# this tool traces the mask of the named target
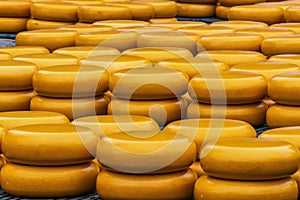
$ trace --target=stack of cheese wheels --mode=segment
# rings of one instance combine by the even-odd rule
[[[290,176],[298,170],[299,160],[299,151],[297,147],[290,143],[278,140],[256,139],[244,139],[222,139],[215,143],[211,142],[206,144],[201,151],[200,160],[201,165],[204,171],[207,175],[200,177],[195,184],[194,195],[194,200],[207,199],[221,199],[225,196],[229,199],[235,200],[244,199],[256,199],[260,200],[269,199],[277,199],[279,196],[283,199],[298,199],[298,189],[296,181]]]
[[[262,125],[265,120],[265,114],[267,110],[267,105],[262,101],[267,94],[267,81],[263,75],[249,72],[238,72],[226,71],[228,72],[213,73],[209,73],[198,75],[192,78],[189,83],[189,90],[188,88],[189,95],[195,100],[187,107],[187,117],[190,118],[220,118],[224,119],[224,118],[240,120],[247,122],[256,127]]]
[[[26,23],[28,19],[30,16],[30,7],[32,3],[31,1],[27,1],[27,0],[23,1],[19,0],[13,1],[9,1],[1,0],[0,3],[0,19],[1,23],[0,32],[3,33],[18,33],[18,32],[26,30]]]
[[[96,186],[97,191],[101,199],[122,199],[126,200],[139,199],[192,199],[193,195],[193,186],[197,178],[196,173],[188,167],[194,162],[196,154],[196,146],[193,141],[181,134],[176,134],[164,132],[142,131],[130,131],[111,134],[100,139],[97,146],[97,158],[101,165],[103,170],[98,175]]]
[[[177,14],[178,17],[190,17],[195,18],[200,17],[198,18],[208,17],[212,17],[215,15],[215,11],[216,7],[215,2],[217,0],[181,0],[177,2],[178,11]]]
[[[32,63],[23,61],[7,60],[0,60],[0,94],[1,98],[0,103],[0,111],[14,111],[29,110],[29,107],[31,99],[34,95],[32,88],[32,79],[33,75],[37,70],[37,66]]]
[[[38,95],[31,99],[30,110],[37,111],[35,110],[53,111],[65,114],[70,120],[81,117],[98,114],[106,114],[109,98],[103,95],[108,89],[108,84],[109,76],[107,71],[103,68],[96,66],[82,65],[84,66],[76,65],[60,65],[56,66],[52,66],[43,68],[37,71],[33,77],[33,86],[35,91]]]
[[[22,197],[28,197],[41,198],[45,197],[52,198],[74,196],[82,195],[93,191],[95,187],[97,174],[99,173],[99,167],[93,160],[98,137],[94,132],[87,128],[76,126],[69,124],[38,124],[34,125],[20,126],[8,130],[2,139],[2,145],[3,153],[9,162],[5,165],[1,171],[1,185],[3,190],[9,194]]]
[[[185,73],[170,68],[162,67],[150,68],[152,67],[139,67],[137,68],[121,70],[111,75],[109,83],[109,88],[113,95],[112,99],[108,107],[108,114],[124,114],[126,115],[131,114],[136,115],[149,116],[155,120],[161,127],[168,123],[180,119],[184,115],[185,103],[180,97],[187,92],[188,81],[189,79]]]
[[[190,167],[197,173],[198,177],[204,175],[199,162],[199,153],[203,145],[208,141],[212,140],[217,141],[223,138],[256,138],[256,132],[254,128],[249,124],[245,122],[237,120],[223,119],[203,118],[201,119],[192,119],[180,120],[172,122],[166,126],[163,130],[163,132],[172,133],[175,135],[180,133],[194,141],[196,145],[197,149],[197,154],[195,163]]]

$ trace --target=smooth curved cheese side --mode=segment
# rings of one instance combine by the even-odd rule
[[[296,182],[298,186],[298,195],[300,192],[300,187],[299,189],[300,183],[300,171],[298,168],[298,171],[291,176]]]
[[[162,23],[152,23],[151,22],[150,27],[155,28],[161,28],[174,30],[178,30],[179,28],[192,27],[198,27],[207,26],[207,24],[203,22],[186,21],[174,21],[176,22]]]
[[[201,18],[208,17],[212,17],[215,15],[215,11],[216,7],[214,4],[199,4],[183,3],[179,3],[178,1],[177,6],[177,10],[178,8],[177,15],[177,16],[182,17],[197,17]]]
[[[102,25],[111,26],[115,28],[115,29],[129,27],[147,27],[149,24],[150,23],[146,21],[136,20],[105,20],[101,21],[98,21],[93,23],[93,25]],[[136,4],[138,5],[142,5],[143,7],[143,4]],[[147,4],[146,6],[148,6]]]
[[[269,56],[280,54],[291,54],[295,53],[295,54],[299,53],[300,47],[299,49],[300,41],[300,35],[297,34],[295,35],[282,36],[266,38],[262,43],[261,48],[262,52],[266,55]]]
[[[12,92],[10,91],[4,92],[0,92],[0,112],[7,111],[18,111],[29,110],[29,105],[31,100],[34,96],[35,95],[33,91],[31,90],[27,90],[23,91],[16,91]]]
[[[300,22],[300,9],[299,5],[295,6],[290,6],[286,9],[285,10],[284,14],[285,22]]]
[[[217,1],[221,4],[220,5],[228,6],[233,7],[231,6],[245,5],[249,5],[259,3],[267,1],[265,0],[246,0],[242,1],[234,0],[219,0]]]
[[[46,54],[47,52],[49,55],[49,50],[47,48],[40,46],[15,46],[11,47],[4,47],[0,48],[0,56],[1,60],[4,60],[6,58],[2,57],[2,52],[3,53],[10,54],[11,56],[9,58],[12,59],[12,55],[14,57],[19,55],[28,54],[35,54],[42,53]],[[4,55],[6,54],[3,54]]]
[[[194,171],[197,175],[197,178],[199,178],[204,175],[205,175],[205,173],[202,168],[199,161],[196,161],[188,168]]]
[[[88,0],[64,0],[61,2],[76,4],[81,6],[82,5],[104,5],[105,3],[104,1],[100,1]]]
[[[101,32],[109,31],[113,31],[114,29],[113,27],[106,25],[100,25],[84,24],[86,25],[80,24],[76,24],[74,25],[68,25],[59,27],[58,29],[63,30],[70,30],[75,31],[79,34],[84,33]]]
[[[62,26],[71,25],[74,23],[70,22],[61,22],[49,21],[33,19],[29,19],[27,22],[26,26],[26,30],[31,31],[31,30],[48,29],[54,29],[58,28]]]
[[[300,66],[300,55],[298,54],[278,54],[280,55],[276,55],[269,57],[270,58],[266,61],[271,62],[284,62],[294,64],[298,66]]]
[[[214,22],[209,25],[212,26],[224,26],[236,29],[236,30],[246,28],[256,28],[263,27],[267,28],[269,26],[266,23],[262,22],[253,21],[237,20],[233,20],[231,21],[226,21]]]
[[[0,125],[0,152],[2,155],[2,140],[3,136],[7,133],[7,128],[5,127],[1,124]],[[1,157],[0,160],[0,171],[1,169],[2,168],[4,164],[4,161]]]
[[[31,197],[40,198],[44,197],[53,198],[75,196],[82,195],[93,191],[95,187],[97,174],[98,174],[99,170],[96,164],[91,162],[83,164],[57,167],[47,167],[43,166],[41,167],[35,166],[21,165],[10,163],[6,164],[1,171],[1,185],[3,190],[9,194],[17,196],[26,197]],[[61,187],[57,187],[58,184]]]
[[[300,111],[300,107],[296,106],[290,106],[286,105],[274,104],[268,108],[268,110],[266,114],[266,119],[268,126],[268,127],[273,128],[281,127],[294,126],[298,126],[300,125],[299,120],[300,120],[299,115]]]
[[[216,11],[216,16],[221,19],[227,20],[228,19],[228,15],[230,7],[226,6],[218,5],[217,4],[216,9],[215,13]]]
[[[243,29],[237,30],[237,33],[248,33],[257,34],[263,36],[265,38],[274,37],[278,36],[291,35],[295,34],[295,32],[291,30],[280,28],[245,28],[247,29]]]
[[[272,28],[282,28],[286,29],[291,30],[298,34],[300,33],[300,23],[277,23],[279,24],[274,24],[269,27]]]
[[[149,21],[151,24],[158,23],[167,23],[176,22],[177,20],[177,18],[173,17],[169,17],[167,18],[154,18],[149,20]]]
[[[176,2],[167,0],[133,0],[132,2],[149,4],[153,6],[154,12],[154,17],[157,18],[168,18],[175,17],[177,13],[178,8],[177,7]]]
[[[192,3],[197,4],[216,4],[217,2],[217,0],[178,0],[178,2],[189,3],[194,4]]]
[[[26,24],[28,19],[26,18],[10,18],[0,17],[0,22],[1,24],[0,29],[0,33],[16,33],[27,30],[26,29]]]
[[[234,33],[235,31],[235,29],[229,27],[221,26],[200,26],[198,27],[185,27],[177,29],[177,31],[184,33],[195,33],[200,36],[204,36],[213,34],[224,33]]]
[[[21,1],[16,0],[12,1],[0,1],[0,16],[3,17],[10,17],[15,18],[20,17],[20,18],[24,17],[25,18],[30,16],[30,8],[32,4],[32,2],[30,1]]]

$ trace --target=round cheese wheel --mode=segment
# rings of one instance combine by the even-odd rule
[[[10,163],[6,164],[1,171],[1,185],[3,190],[9,194],[17,196],[26,197],[33,197],[37,198],[50,197],[54,198],[61,197],[68,197],[82,195],[93,191],[95,187],[97,175],[99,171],[97,165],[93,162],[78,165],[62,166],[52,166],[54,167],[46,166],[37,166],[21,165]]]
[[[196,55],[197,58],[207,58],[208,56],[212,59],[218,60],[226,64],[230,67],[231,67],[238,64],[253,62],[262,62],[266,61],[266,56],[258,52],[250,51],[246,51],[226,50],[214,50],[216,51],[211,51],[201,52]]]
[[[286,9],[285,8],[284,16],[285,22],[300,22],[300,7],[299,5],[297,6],[291,6]]]
[[[66,124],[42,124],[38,125],[31,125],[18,127],[8,130],[2,140],[2,145],[3,153],[9,161],[20,164],[33,165],[51,166],[68,165],[84,163],[92,160],[95,153],[95,149],[98,139],[98,135],[88,128]]]
[[[177,13],[177,7],[176,2],[172,1],[164,0],[134,0],[131,2],[138,3],[143,3],[152,5],[154,10],[154,17],[157,18],[166,18],[175,17]]]
[[[265,38],[279,36],[288,35],[292,35],[296,33],[291,30],[280,28],[247,28],[245,29],[241,29],[236,32],[239,33],[248,33],[257,34],[263,36]]]
[[[272,28],[282,28],[286,29],[291,30],[298,34],[300,33],[300,23],[277,23],[279,24],[274,24],[269,27]]]
[[[77,15],[78,5],[70,3],[61,2],[55,1],[57,2],[34,2],[31,7],[30,9],[30,13],[33,18],[36,19],[52,21],[71,22],[75,22],[78,20]]]
[[[8,91],[25,90],[32,89],[32,78],[38,67],[34,64],[29,62],[19,61],[10,60],[8,61],[0,60],[0,91]]]
[[[189,33],[189,32],[198,34],[198,35],[202,36],[211,35],[212,33],[216,34],[221,33],[234,33],[235,31],[235,29],[229,27],[221,26],[200,26],[198,27],[186,27],[177,29],[177,31],[185,33]]]
[[[224,33],[220,34],[216,34],[204,36],[199,39],[197,48],[198,52],[205,50],[209,51],[212,50],[237,50],[256,51],[260,51],[260,47],[263,40],[263,37],[259,35],[254,34],[240,33]]]
[[[172,133],[151,131],[147,132],[143,131],[135,131],[133,132],[128,132],[114,133],[100,139],[97,145],[97,159],[100,163],[102,167],[114,171],[133,174],[148,174],[167,173],[174,172],[186,169],[195,161],[196,153],[196,146],[194,142],[188,138],[180,134],[176,135]]]
[[[267,1],[265,0],[250,0],[240,1],[234,0],[236,1],[228,0],[218,0],[218,3],[220,3],[220,5],[228,6],[233,7],[231,6],[245,5],[249,5],[259,3]]]
[[[71,22],[61,22],[49,21],[33,19],[30,19],[27,21],[26,28],[29,32],[31,30],[48,29],[55,29],[61,27],[61,26],[70,25],[73,23]]]
[[[40,46],[13,46],[11,47],[1,47],[0,50],[0,59],[3,60],[5,59],[4,55],[10,59],[13,57],[10,57],[13,56],[14,57],[19,55],[28,54],[45,53],[49,53],[49,50],[47,48]],[[10,54],[11,56],[9,56],[7,54]],[[2,54],[2,53],[6,53],[6,54]]]
[[[1,49],[0,47],[0,60],[12,60],[13,58],[11,55],[11,54],[4,52],[5,51],[1,52],[2,47]]]
[[[72,123],[72,124],[81,126],[86,127],[92,130],[96,133],[97,133],[99,137],[108,136],[113,133],[123,132],[140,131],[155,131],[159,132],[159,128],[157,123],[152,119],[148,117],[143,116],[131,115],[100,115],[98,116],[91,116],[75,119]]]
[[[220,140],[214,144],[214,142],[203,146],[200,156],[200,162],[203,169],[207,175],[220,178],[235,180],[265,180],[278,179],[288,177],[298,170],[299,160],[299,151],[297,147],[287,142],[275,140],[242,138],[244,139],[226,139]]]
[[[215,73],[209,73],[205,74],[197,75],[190,80],[188,90],[189,94],[192,98],[197,100],[201,103],[210,103],[214,104],[218,103],[231,104],[242,104],[253,103],[258,102],[264,99],[267,94],[267,81],[264,76],[259,74],[248,72],[230,71],[225,72]]]
[[[36,54],[27,54],[16,56],[15,55],[14,60],[21,61],[25,61],[30,62],[34,64],[40,69],[51,66],[60,65],[76,65],[78,64],[78,60],[75,56],[67,55],[56,54],[42,53],[38,53]]]
[[[214,22],[209,26],[224,26],[236,29],[236,30],[246,28],[256,28],[263,27],[267,28],[269,26],[266,23],[254,21],[237,20],[233,20],[231,21],[224,21]]]
[[[16,39],[16,45],[19,46],[43,46],[47,48],[48,50],[52,52],[56,49],[64,47],[73,46],[75,45],[75,39],[77,35],[76,31],[67,30],[45,29],[43,30],[38,30],[21,32],[17,34]]]
[[[81,23],[82,22],[92,22],[104,20],[110,20],[119,19],[117,20],[124,19],[130,19],[132,18],[131,13],[129,8],[124,6],[101,5],[83,5],[81,6],[80,6],[77,13],[78,13],[78,17]]]
[[[109,88],[113,95],[120,98],[124,99],[139,100],[153,100],[170,99],[174,98],[179,97],[186,93],[188,85],[188,79],[187,75],[182,72],[169,68],[163,67],[155,68],[145,67],[133,68],[135,69],[123,70],[119,71],[111,75],[109,82]]]
[[[1,17],[0,20],[1,25],[0,28],[0,33],[18,33],[18,32],[26,30],[26,24],[28,19],[26,18],[7,18]]]
[[[225,196],[233,200],[250,199],[263,200],[268,199],[276,199],[280,196],[282,199],[297,199],[298,192],[297,188],[297,184],[295,180],[291,178],[279,179],[280,180],[258,181],[247,181],[227,180],[219,179],[208,176],[201,176],[197,181],[195,185],[194,194],[194,200],[205,199],[221,199]]]
[[[163,23],[154,23],[150,24],[150,27],[165,28],[173,30],[176,30],[180,28],[191,27],[207,26],[207,24],[203,22],[186,21],[175,21],[177,22]]]
[[[91,97],[101,95],[108,90],[108,86],[109,76],[108,72],[103,68],[96,66],[90,66],[86,65],[82,66],[78,65],[58,65],[44,68],[37,71],[32,78],[34,90],[40,95],[48,97],[68,98]]]
[[[31,1],[9,1],[1,0],[0,3],[0,16],[3,17],[11,17],[15,18],[20,17],[29,17],[30,15],[30,7],[32,3]]]
[[[93,25],[102,25],[111,26],[117,29],[117,28],[132,27],[145,27],[149,25],[149,22],[136,20],[104,20],[102,21],[98,21],[93,23]],[[143,7],[143,4],[136,4],[138,5],[142,5]],[[147,4],[146,6],[148,6]]]
[[[196,174],[191,170],[186,170],[173,173],[164,174],[148,175],[136,175],[116,173],[103,170],[98,174],[96,188],[100,198],[107,199],[128,199],[135,200],[142,199],[146,200],[173,199],[192,199],[193,193],[193,186],[197,178]],[[113,191],[119,191],[117,192],[111,192]]]
[[[265,77],[268,81],[271,80],[272,77],[278,74],[290,72],[295,72],[299,71],[299,67],[296,65],[283,62],[254,62],[250,63],[244,63],[236,65],[235,65],[229,70],[234,71],[245,71],[257,73],[264,75]]]
[[[107,106],[109,102],[109,98],[105,97],[106,96],[101,96],[93,98],[89,98],[67,99],[49,98],[38,96],[37,96],[33,98],[32,99],[30,103],[30,110],[35,111],[52,111],[64,114],[65,115],[71,120],[75,118],[83,117],[85,116],[105,114],[107,113]]]
[[[183,112],[184,102],[180,99],[181,100],[174,99],[168,100],[146,101],[132,101],[124,100],[116,98],[112,98],[108,106],[107,113],[115,115],[138,115],[151,117],[153,119],[158,123],[160,127],[173,121],[181,119]]]
[[[31,99],[34,95],[34,92],[30,90],[25,90],[27,91],[16,91],[12,92],[10,91],[4,92],[0,92],[0,112],[7,111],[16,111],[29,110],[29,106]]]
[[[76,4],[81,6],[82,5],[103,5],[106,3],[103,1],[87,0],[64,0],[61,2]]]
[[[177,9],[178,7],[177,16],[182,17],[203,17],[201,18],[208,17],[212,17],[215,15],[215,11],[216,7],[214,4],[202,4],[184,3],[177,3]]]
[[[74,56],[78,58],[80,60],[85,59],[90,56],[94,56],[113,55],[119,55],[120,53],[117,49],[110,47],[101,46],[97,47],[93,46],[76,46],[74,47],[68,47],[57,49],[54,52],[53,50],[53,54],[62,54]]]
[[[284,62],[294,64],[300,66],[300,55],[298,54],[278,54],[280,55],[275,55],[270,57],[267,61],[274,62]]]
[[[189,168],[194,171],[197,175],[198,178],[204,175],[205,175],[205,173],[202,168],[199,161],[195,161]]]
[[[112,47],[117,49],[120,51],[122,51],[126,49],[134,48],[136,47],[136,43],[137,33],[135,32],[130,32],[110,31],[104,31],[106,32],[90,33],[84,33],[77,36],[76,41],[76,46],[103,46]]]
[[[299,49],[300,41],[300,35],[296,34],[297,35],[280,36],[267,38],[262,42],[261,49],[264,54],[268,56],[270,56],[278,54],[291,54],[295,53],[295,54],[299,53],[300,47]]]
[[[300,111],[300,107],[296,106],[290,106],[286,105],[274,104],[268,108],[268,110],[266,114],[266,120],[269,128],[273,128],[291,126],[298,126],[300,125],[299,121],[300,121],[299,115]]]
[[[230,7],[219,5],[216,6],[216,10],[215,12],[217,13],[215,13],[218,18],[226,20],[228,19],[228,15]]]
[[[149,20],[149,21],[151,24],[158,23],[167,23],[176,22],[177,20],[178,19],[174,17],[170,17],[168,18],[154,18]]]
[[[267,106],[264,102],[251,104],[239,105],[219,105],[199,104],[198,102],[194,101],[194,102],[190,103],[187,109],[187,118],[211,118],[211,117],[224,119],[224,118],[228,119],[232,119],[244,121],[250,123],[252,126],[257,127],[265,123],[265,117],[267,110]]]
[[[71,30],[75,31],[79,34],[87,32],[87,33],[94,32],[108,31],[112,31],[115,29],[111,26],[105,25],[98,25],[84,24],[86,25],[78,24],[74,24],[76,25],[72,25],[62,26],[57,29],[66,30]]]

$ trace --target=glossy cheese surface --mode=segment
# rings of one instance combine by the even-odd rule
[[[221,19],[228,19],[228,14],[230,7],[226,6],[218,5],[217,4],[216,9],[215,13],[216,11],[216,16]]]
[[[299,5],[295,6],[289,6],[286,10],[285,8],[284,17],[286,22],[300,22],[300,9]]]
[[[34,96],[35,95],[33,91],[31,90],[26,90],[22,91],[16,91],[12,92],[10,91],[4,92],[0,92],[0,112],[7,111],[20,111],[29,110],[29,105],[31,100]]]
[[[3,60],[12,60],[13,58],[11,55],[11,54],[5,52],[1,52],[0,50],[0,59]]]
[[[266,23],[262,22],[253,21],[237,20],[229,20],[231,21],[226,21],[214,22],[210,25],[213,26],[224,26],[233,28],[237,30],[239,29],[248,28],[256,28],[263,27],[267,28],[269,26]]]
[[[299,115],[300,111],[300,107],[296,106],[290,106],[286,105],[274,104],[268,108],[268,110],[266,114],[266,119],[268,126],[268,127],[272,128],[283,127],[292,126],[296,126],[300,125],[299,120],[300,119]]]
[[[234,6],[243,5],[249,5],[259,3],[267,1],[265,0],[247,0],[243,1],[233,0],[235,1],[231,0],[219,0],[218,2],[222,5],[226,6],[230,6],[230,7]]]
[[[176,22],[177,20],[178,19],[174,17],[170,17],[168,18],[154,18],[149,20],[149,21],[151,24],[158,23],[165,23]]]
[[[260,35],[264,37],[265,38],[279,36],[287,35],[291,35],[295,34],[295,32],[291,30],[280,28],[244,28],[246,29],[241,29],[236,32],[239,33],[251,33]]]
[[[273,62],[285,62],[293,64],[300,66],[300,55],[298,54],[278,54],[280,55],[276,55],[269,57],[270,58],[266,61]]]
[[[207,26],[208,25],[203,22],[186,21],[174,21],[176,22],[162,23],[154,23],[150,24],[150,27],[163,28],[167,29],[176,30],[180,28],[191,27]]]
[[[149,25],[149,22],[145,21],[135,20],[105,20],[101,21],[98,21],[93,23],[93,25],[102,25],[111,26],[115,28],[115,29],[127,27],[145,27]],[[136,4],[138,5],[142,5],[143,7],[143,4]]]
[[[178,9],[177,14],[177,16],[182,17],[211,17],[215,15],[215,10],[216,6],[213,4],[199,4],[183,3],[179,3],[178,1],[177,5]]]
[[[282,28],[286,29],[291,30],[298,34],[300,33],[300,23],[277,23],[279,24],[274,24],[269,27],[274,28]]]
[[[0,33],[16,33],[27,30],[26,29],[26,24],[28,19],[26,18],[10,18],[0,17],[0,21],[1,25],[0,29]]]
[[[283,36],[273,37],[272,37],[265,39],[262,43],[261,49],[264,54],[270,56],[278,54],[288,54],[299,53],[300,37],[299,33],[294,35]]]
[[[0,151],[2,154],[2,140],[3,136],[7,133],[7,128],[5,127],[1,124],[0,125]],[[1,157],[0,160],[0,171],[2,167],[3,167],[4,163],[3,159]]]
[[[30,1],[6,1],[2,0],[4,1],[0,1],[0,16],[3,17],[10,17],[14,18],[19,17],[29,17],[30,15],[30,7],[32,4],[32,2]]]
[[[42,53],[49,53],[49,50],[47,48],[40,46],[15,46],[11,47],[4,47],[0,48],[0,53],[1,51],[0,58],[3,52],[9,54],[14,57],[19,55],[31,53],[31,54]],[[5,58],[1,58],[2,61]]]
[[[134,0],[131,2],[144,3],[149,4],[153,6],[154,12],[154,17],[157,18],[166,18],[175,17],[177,13],[178,8],[177,7],[176,2],[167,0]]]
[[[202,168],[199,161],[196,161],[188,168],[194,171],[197,175],[198,178],[204,175],[205,175],[205,173]]]
[[[61,22],[49,21],[33,19],[30,19],[27,21],[26,28],[29,32],[31,30],[48,29],[53,29],[60,28],[58,27],[74,24],[71,22]]]
[[[297,171],[299,163],[299,149],[294,145],[284,141],[261,139],[226,139],[220,140],[215,144],[209,143],[203,147],[200,156],[200,162],[203,169],[207,175],[220,178],[235,180],[265,180],[278,179],[288,177]]]
[[[89,33],[92,32],[111,31],[115,30],[114,29],[113,27],[106,25],[94,25],[86,24],[84,25],[80,24],[77,24],[73,25],[68,25],[59,27],[58,29],[65,30],[71,30],[75,31],[79,34],[87,32]]]
[[[186,27],[177,29],[177,31],[185,33],[187,32],[188,33],[190,32],[195,33],[201,36],[212,35],[210,34],[225,33],[231,33],[235,32],[235,29],[229,27],[221,26],[201,26],[197,27]]]

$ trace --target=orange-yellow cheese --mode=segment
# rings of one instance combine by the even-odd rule
[[[1,53],[4,53],[12,55],[10,56],[5,56],[8,57],[9,59],[13,58],[11,56],[15,57],[16,56],[24,54],[28,54],[45,53],[49,53],[49,50],[47,48],[40,46],[15,46],[11,47],[4,47],[0,48],[0,59],[2,60],[7,59],[3,56],[6,55]]]
[[[165,28],[169,29],[176,30],[180,28],[191,27],[207,26],[207,24],[203,22],[186,21],[174,21],[176,22],[162,23],[154,23],[150,24],[150,27]]]
[[[1,0],[0,3],[0,16],[3,17],[10,17],[14,18],[21,17],[29,17],[30,15],[30,7],[32,3],[33,2],[25,0],[27,1],[12,0],[14,1],[6,0]]]
[[[106,3],[103,1],[87,0],[63,0],[62,2],[75,4],[80,5],[103,5]]]
[[[0,25],[1,23],[0,29],[0,33],[18,33],[18,32],[26,30],[26,24],[28,19],[26,18],[10,18],[0,17]]]
[[[198,4],[216,4],[217,2],[217,0],[178,0],[178,2],[190,3],[193,4],[191,3]]]
[[[195,161],[189,168],[193,170],[197,175],[198,178],[204,175],[205,175],[205,173],[202,168],[199,161]]]
[[[215,22],[211,23],[211,26],[224,26],[236,29],[236,30],[246,28],[256,28],[263,27],[267,28],[269,26],[266,23],[254,21],[237,20],[234,20],[230,21],[225,21]]]
[[[199,34],[197,35],[204,36],[213,34],[222,33],[231,33],[235,32],[235,29],[229,27],[221,26],[200,26],[198,27],[186,27],[177,29],[177,31],[185,33],[190,33],[188,32]]]
[[[112,31],[115,29],[111,26],[105,25],[96,25],[86,24],[84,25],[80,24],[76,24],[74,25],[70,25],[62,26],[59,28],[57,29],[66,30],[71,30],[75,31],[79,34],[84,33],[97,32],[108,31]]]
[[[49,21],[33,19],[30,19],[27,21],[26,28],[29,32],[30,30],[47,29],[53,29],[60,28],[58,27],[74,24],[71,22],[61,22]]]
[[[267,61],[274,62],[285,62],[293,64],[300,66],[300,55],[298,54],[278,54],[280,55],[275,55],[270,57]]]
[[[300,125],[299,120],[300,122],[299,112],[300,114],[300,107],[296,106],[290,106],[286,105],[274,104],[268,108],[268,110],[266,114],[266,121],[268,125],[269,128],[273,128],[291,126],[298,126]]]
[[[300,9],[299,5],[295,6],[291,6],[286,9],[285,8],[284,16],[285,22],[300,22]]]
[[[154,17],[157,18],[166,18],[175,17],[177,13],[178,8],[177,7],[176,2],[167,0],[134,0],[131,2],[138,3],[143,3],[152,5],[154,10]]]
[[[11,56],[12,55],[4,51],[2,53],[1,50],[2,48],[0,48],[0,60],[11,60],[14,58]],[[6,47],[2,47],[4,48]]]
[[[149,20],[149,21],[151,24],[156,23],[165,23],[176,22],[177,20],[178,19],[174,17],[170,17],[168,18],[154,18]]]
[[[216,10],[215,12],[217,13],[215,13],[218,18],[226,20],[228,19],[228,15],[230,7],[226,6],[218,5],[216,6]]]
[[[263,101],[263,102],[267,104],[268,107],[276,103],[268,96],[264,98]]]
[[[133,20],[105,20],[101,21],[98,21],[93,23],[93,25],[102,25],[111,26],[117,29],[117,28],[134,27],[145,27],[149,25],[149,22],[145,21]],[[142,4],[141,4],[139,5],[144,5]]]
[[[182,17],[204,17],[212,17],[215,15],[215,11],[216,7],[214,4],[200,4],[182,3],[177,3],[177,7],[178,11],[177,12],[177,16]]]
[[[265,0],[246,0],[242,1],[234,0],[218,0],[218,3],[221,5],[228,6],[233,7],[231,6],[245,5],[249,5],[259,3],[267,1]]]
[[[34,95],[34,92],[30,90],[26,90],[24,91],[16,91],[12,92],[10,91],[4,92],[0,92],[0,112],[7,111],[16,111],[29,110],[29,105],[31,100]]]
[[[269,27],[272,28],[282,28],[286,29],[291,30],[298,34],[300,33],[300,23],[277,23],[279,24],[274,24]]]
[[[0,124],[0,152],[2,155],[2,140],[3,136],[7,133],[7,128]],[[3,166],[4,164],[4,161],[2,157],[0,159],[0,171]]]
[[[129,9],[133,20],[142,20],[147,21],[150,19],[154,18],[154,14],[155,15],[153,6],[150,4],[146,4],[131,2],[114,2],[106,5],[112,5],[128,7]]]
[[[299,49],[300,43],[300,35],[297,34],[295,35],[281,36],[266,38],[262,43],[261,49],[264,54],[268,56],[270,56],[278,54],[291,54],[295,53],[295,54],[299,53],[300,47]]]
[[[288,35],[292,35],[296,33],[291,30],[280,28],[245,28],[247,29],[243,29],[237,30],[237,33],[249,33],[258,34],[264,37],[265,38],[279,36]]]

